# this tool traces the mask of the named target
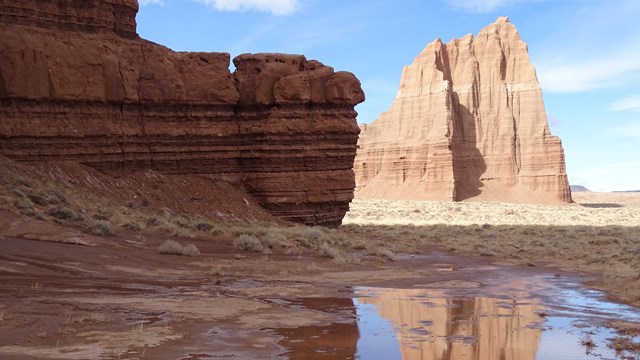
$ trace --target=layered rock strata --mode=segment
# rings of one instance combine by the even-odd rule
[[[140,38],[135,34],[137,2],[133,0],[51,1],[44,5],[37,1],[0,2],[0,153],[22,162],[75,161],[115,176],[149,168],[167,174],[198,174],[218,180],[244,185],[263,207],[283,219],[309,224],[337,226],[348,209],[355,185],[352,167],[359,129],[355,121],[354,105],[365,100],[359,82],[351,73],[340,72],[299,55],[270,54],[242,55],[234,59],[235,73],[229,71],[230,56],[226,53],[192,53],[176,52]]]
[[[507,18],[502,17],[484,29],[476,36],[468,35],[445,44],[439,39],[429,44],[403,72],[398,94],[390,109],[369,125],[363,125],[355,165],[357,187],[355,196],[374,198],[460,201],[469,199],[505,201],[523,203],[561,203],[572,202],[566,175],[563,150],[559,138],[551,135],[547,121],[541,91],[534,68],[530,62],[527,46]]]

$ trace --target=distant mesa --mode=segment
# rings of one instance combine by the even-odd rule
[[[370,198],[461,201],[478,200],[551,204],[572,202],[565,166],[564,154],[560,139],[550,133],[538,79],[529,58],[527,48],[513,24],[505,17],[500,17],[496,22],[486,27],[475,37],[470,34],[446,44],[438,39],[428,45],[403,72],[397,96],[390,108],[369,125],[362,125],[354,167],[356,174],[356,197]]]
[[[589,192],[591,191],[587,188],[581,185],[570,185],[570,188],[572,193],[585,192]]]
[[[338,226],[349,207],[355,185],[352,167],[359,130],[354,106],[365,99],[357,77],[298,55],[272,54],[244,54],[233,59],[236,70],[230,73],[230,55],[226,53],[177,52],[138,37],[135,18],[138,10],[137,0],[37,1],[33,0],[5,1],[0,2],[0,154],[25,163],[76,162],[112,176],[124,176],[141,170],[153,170],[163,174],[198,176],[243,187],[270,213],[283,219],[313,225]],[[215,212],[216,204],[210,204],[210,211]]]

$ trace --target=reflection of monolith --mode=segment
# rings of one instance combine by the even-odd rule
[[[540,330],[533,326],[541,320],[536,313],[541,308],[534,304],[522,304],[500,299],[486,298],[475,298],[455,299],[445,298],[440,291],[428,292],[425,299],[425,290],[403,289],[381,289],[367,294],[374,297],[358,298],[358,302],[375,305],[380,315],[391,322],[398,331],[398,337],[403,360],[452,360],[463,359],[486,360],[533,360],[540,341]]]
[[[362,126],[354,168],[356,175],[356,197],[368,198],[459,201],[469,199],[506,201],[521,203],[562,203],[571,201],[560,138],[551,135],[547,122],[541,90],[525,44],[516,29],[507,18],[501,17],[493,24],[486,27],[475,37],[470,34],[447,44],[438,39],[427,46],[403,72],[397,97],[387,112],[383,113],[371,124]]]

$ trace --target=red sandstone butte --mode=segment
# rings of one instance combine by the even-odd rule
[[[534,68],[530,62],[527,46],[521,39],[515,27],[507,18],[502,17],[482,30],[477,36],[468,35],[445,44],[439,39],[429,44],[403,72],[397,97],[389,109],[369,125],[363,125],[354,166],[356,174],[356,196],[366,198],[460,201],[469,199],[523,203],[557,204],[572,202],[565,167],[564,154],[560,139],[550,133],[540,88]]]
[[[298,55],[270,54],[240,55],[234,59],[235,73],[229,71],[230,55],[226,53],[177,52],[137,37],[135,20],[138,8],[136,0],[62,0],[40,1],[0,0],[0,154],[22,162],[65,161],[78,162],[113,176],[149,169],[168,174],[194,174],[244,186],[269,212],[283,219],[314,225],[338,226],[348,209],[355,185],[352,167],[359,130],[354,106],[365,99],[359,82],[352,73],[335,72],[332,68]]]

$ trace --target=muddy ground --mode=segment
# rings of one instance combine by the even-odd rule
[[[354,300],[362,287],[401,288],[471,288],[480,296],[494,296],[505,274],[544,280],[549,273],[567,279],[567,283],[595,285],[625,302],[640,304],[640,241],[640,202],[636,194],[586,195],[583,206],[549,207],[483,203],[469,204],[425,202],[384,203],[356,200],[341,229],[333,230],[295,226],[275,220],[259,208],[246,192],[199,177],[178,178],[152,173],[133,174],[127,178],[112,179],[75,164],[42,164],[29,168],[0,157],[0,359],[193,359],[228,358],[354,359],[360,335]],[[620,328],[633,335],[638,333],[638,325],[619,322]],[[179,251],[160,251],[169,239],[178,243]],[[626,347],[640,351],[640,344],[625,342]],[[204,188],[216,190],[203,195]]]
[[[359,262],[350,264],[337,264],[329,258],[314,253],[291,255],[238,252],[228,237],[189,239],[201,252],[194,257],[160,254],[157,249],[167,238],[162,236],[119,233],[106,239],[68,232],[62,235],[48,234],[42,229],[20,236],[3,236],[0,240],[0,358],[13,359],[207,359],[222,358],[259,359],[354,359],[360,334],[352,298],[360,287],[419,288],[473,288],[476,295],[495,296],[501,285],[514,287],[513,282],[504,279],[522,279],[551,274],[572,283],[586,282],[593,279],[539,264],[535,267],[510,265],[491,259],[450,255],[438,249],[427,249],[415,254],[395,254],[395,261],[384,260],[377,256],[358,253]],[[508,265],[508,270],[493,272],[488,275],[480,270]],[[517,292],[531,290],[516,286]]]

